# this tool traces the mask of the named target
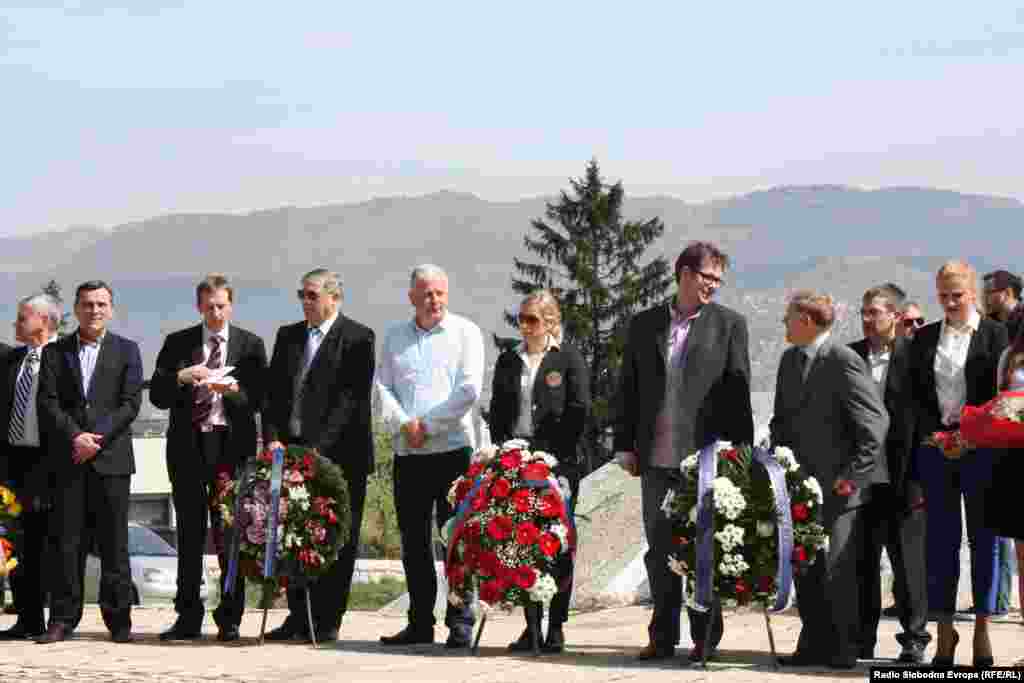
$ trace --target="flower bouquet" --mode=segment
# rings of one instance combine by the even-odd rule
[[[944,457],[950,460],[959,460],[966,452],[975,448],[974,444],[967,440],[961,430],[955,430],[951,431],[937,431],[924,438],[924,444],[938,449],[943,453]]]
[[[686,579],[688,607],[704,611],[710,608],[713,593],[718,595],[724,607],[753,604],[763,606],[767,620],[768,611],[780,611],[787,606],[793,571],[804,571],[828,544],[828,534],[818,518],[824,495],[816,479],[803,473],[790,449],[730,445],[726,442],[717,442],[684,459],[680,467],[684,482],[680,489],[668,491],[661,508],[673,523],[673,538],[678,550],[669,560],[670,569]]]
[[[18,532],[17,519],[22,511],[22,506],[13,492],[7,487],[0,485],[0,577],[4,577],[17,567],[18,561],[14,555],[15,541]]]
[[[966,406],[962,409],[960,431],[964,440],[975,446],[994,448],[1024,448],[1024,392],[1016,391],[1006,391],[998,394],[995,398],[981,406]]]
[[[349,538],[351,517],[348,487],[341,468],[311,448],[291,446],[286,449],[262,452],[242,467],[236,480],[226,473],[218,475],[216,503],[226,528],[230,528],[229,566],[224,584],[224,592],[230,592],[239,573],[262,583],[265,627],[266,612],[280,589],[295,581],[306,584],[325,574],[337,559],[338,553]]]
[[[576,546],[575,532],[567,513],[568,486],[559,483],[551,472],[558,460],[545,452],[528,450],[528,441],[511,440],[500,447],[479,451],[467,472],[453,483],[448,498],[457,512],[447,526],[448,548],[446,572],[449,585],[449,601],[458,605],[472,600],[475,593],[485,605],[510,610],[518,606],[528,607],[537,603],[547,603],[558,593],[564,560],[571,558]]]

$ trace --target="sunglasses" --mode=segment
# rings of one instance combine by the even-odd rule
[[[922,327],[925,323],[924,317],[905,317],[902,321],[903,326],[909,328],[917,328]]]
[[[537,325],[541,323],[541,318],[535,315],[525,314],[519,314],[517,317],[517,321],[518,325],[523,326],[523,325],[532,326]]]

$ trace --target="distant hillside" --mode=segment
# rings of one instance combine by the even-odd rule
[[[320,264],[339,270],[345,279],[345,312],[377,329],[410,313],[406,295],[408,272],[417,263],[436,262],[452,274],[451,308],[474,319],[488,332],[511,333],[501,320],[502,310],[516,303],[510,289],[513,256],[527,256],[521,244],[531,219],[543,216],[544,198],[494,203],[464,193],[440,192],[426,196],[381,198],[361,203],[301,208],[288,207],[242,214],[168,215],[104,230],[85,228],[0,241],[9,300],[0,313],[13,321],[13,301],[53,277],[68,290],[84,279],[104,277],[116,288],[117,328],[142,342],[148,374],[165,332],[196,320],[192,289],[197,278],[212,270],[228,273],[238,285],[236,318],[271,342],[277,325],[301,316],[293,294],[300,274]],[[1024,205],[1014,200],[919,188],[889,188],[871,191],[839,186],[780,187],[699,205],[667,197],[627,198],[626,214],[638,218],[662,217],[667,233],[650,251],[673,259],[689,239],[710,239],[722,245],[735,262],[721,300],[748,314],[754,334],[752,352],[758,388],[770,389],[781,344],[781,319],[784,296],[794,288],[814,287],[831,292],[855,312],[863,289],[880,281],[895,280],[932,308],[931,278],[939,262],[954,255],[971,258],[980,269],[1017,265],[1006,261],[1006,245],[1014,244],[1024,220]],[[855,335],[860,322],[850,315],[840,333]]]

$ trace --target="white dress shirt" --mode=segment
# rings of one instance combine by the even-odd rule
[[[212,350],[212,339],[218,336],[220,340],[220,359],[216,367],[210,369],[222,368],[226,366],[226,361],[230,324],[226,322],[221,332],[211,332],[204,322],[203,327],[203,364],[207,366]],[[206,421],[209,425],[218,426],[227,426],[227,420],[225,415],[223,394],[211,390],[211,411]]]
[[[104,332],[97,340],[90,342],[85,340],[78,336],[78,356],[83,384],[83,394],[88,397],[91,382],[102,343],[107,333]]]
[[[396,455],[441,453],[475,445],[472,411],[482,393],[485,359],[483,335],[477,325],[464,317],[447,312],[442,320],[430,330],[422,330],[413,319],[393,325],[385,334],[375,383],[381,402],[383,419],[394,436],[394,448]],[[428,439],[421,449],[410,448],[401,433],[401,426],[415,417],[422,421]]]
[[[944,318],[941,324],[940,335],[934,365],[937,400],[944,425],[949,426],[959,423],[960,413],[966,402],[967,390],[964,368],[971,339],[973,335],[979,328],[981,317],[977,310],[972,310],[965,325],[958,328],[953,326]]]
[[[545,344],[545,348],[538,358],[535,365],[531,366],[525,342],[521,342],[517,349],[517,353],[523,362],[523,368],[521,376],[521,383],[519,415],[515,431],[516,436],[528,437],[533,435],[532,413],[533,407],[533,389],[539,369],[547,352],[558,348],[558,344],[548,335]]]
[[[886,381],[889,366],[891,358],[891,350],[889,346],[885,346],[879,351],[872,350],[869,344],[867,363],[873,379],[880,386],[884,386]]]
[[[40,446],[40,441],[37,404],[38,384],[38,375],[41,363],[38,361],[31,365],[27,363],[28,353],[26,353],[16,378],[14,387],[17,387],[25,372],[32,372],[33,376],[28,402],[25,409],[24,428],[21,439],[10,444],[15,446],[36,447]],[[41,346],[35,347],[40,361],[44,346],[57,340],[56,335],[48,340]],[[29,346],[29,352],[33,348]]]

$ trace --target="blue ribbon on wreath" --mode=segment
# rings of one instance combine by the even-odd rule
[[[272,450],[272,462],[270,486],[270,508],[268,512],[268,524],[263,572],[264,578],[271,578],[275,576],[275,568],[278,540],[277,535],[279,516],[279,506],[283,475],[284,449],[279,447]]]
[[[696,576],[695,609],[700,612],[711,610],[713,589],[714,545],[714,496],[712,484],[717,475],[717,460],[715,448],[717,442],[713,441],[700,451],[698,457],[697,519]]]
[[[238,574],[238,567],[241,544],[241,538],[243,531],[239,526],[237,521],[241,510],[243,494],[256,468],[255,460],[249,459],[238,470],[239,475],[238,488],[235,498],[233,510],[232,525],[227,549],[228,565],[223,588],[225,594],[229,594],[233,591]]]
[[[759,446],[753,449],[753,459],[764,467],[769,477],[775,506],[778,544],[778,561],[775,582],[777,592],[775,604],[770,609],[774,612],[783,611],[788,603],[792,580],[793,525],[789,494],[787,488],[784,468],[769,452],[767,448]]]

